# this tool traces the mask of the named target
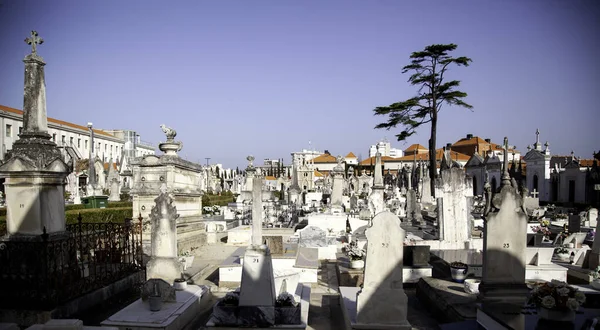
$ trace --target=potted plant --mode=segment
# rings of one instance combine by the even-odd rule
[[[468,270],[468,265],[462,262],[455,261],[450,264],[450,268],[452,280],[458,283],[463,283],[467,276]]]
[[[218,325],[225,326],[232,326],[237,325],[237,310],[239,303],[239,292],[229,292],[213,306],[213,316],[216,320]]]
[[[536,283],[533,287],[529,301],[537,306],[539,318],[550,321],[565,322],[569,322],[575,319],[575,313],[585,301],[585,295],[581,292],[564,282],[553,280],[549,282]]]
[[[593,279],[590,284],[596,290],[600,290],[600,266],[598,266],[591,274],[591,275],[593,278]]]
[[[275,324],[301,324],[301,319],[300,306],[295,300],[293,295],[287,292],[283,292],[278,295],[275,304]]]
[[[542,225],[538,226],[536,226],[532,228],[532,231],[537,234],[542,236],[542,241],[549,241],[550,239],[551,231],[546,227]]]
[[[563,247],[557,247],[559,248],[555,248],[554,253],[559,260],[562,261],[569,261],[570,253],[569,255],[569,250]]]
[[[365,251],[362,249],[358,248],[357,243],[358,242],[352,242],[346,246],[346,254],[348,257],[350,261],[350,268],[355,269],[359,269],[364,268],[364,261]]]

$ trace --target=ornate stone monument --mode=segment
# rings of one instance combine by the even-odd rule
[[[23,112],[23,130],[18,140],[14,142],[11,152],[7,154],[7,161],[0,166],[0,177],[6,178],[5,185],[7,216],[7,233],[12,238],[19,236],[28,236],[33,239],[38,238],[44,231],[52,236],[65,231],[64,185],[67,175],[72,172],[72,163],[67,164],[63,161],[61,153],[48,132],[47,119],[45,86],[44,67],[46,63],[37,53],[37,46],[43,43],[37,32],[32,30],[30,37],[24,41],[33,47],[31,54],[27,55],[23,61],[25,65],[25,78]]]
[[[176,223],[178,216],[176,208],[173,204],[173,199],[169,195],[166,184],[161,185],[160,195],[155,200],[155,205],[151,210],[150,219],[152,228],[151,233],[151,258],[147,265],[147,278],[153,278],[162,279],[169,283],[173,283],[175,279],[180,278],[182,267],[177,257],[177,236]]]
[[[167,137],[167,142],[159,144],[159,149],[165,153],[161,156],[151,155],[136,158],[131,161],[132,169],[132,188],[130,192],[133,199],[133,217],[141,216],[145,219],[142,236],[143,254],[150,255],[151,236],[150,231],[151,226],[149,217],[150,211],[154,204],[155,199],[162,186],[166,183],[167,190],[171,195],[179,215],[178,228],[181,234],[177,245],[179,251],[183,251],[198,247],[206,241],[205,225],[202,219],[202,194],[200,187],[202,180],[202,166],[179,157],[176,152],[181,150],[182,143],[173,140],[176,134],[174,130],[162,125],[163,130]]]
[[[175,130],[162,124],[160,126],[163,131],[166,135],[167,141],[159,144],[159,149],[164,152],[168,156],[177,156],[177,152],[182,149],[182,141],[175,141],[174,139],[177,134]]]

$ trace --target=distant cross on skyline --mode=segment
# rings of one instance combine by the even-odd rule
[[[37,31],[31,31],[31,37],[26,38],[25,41],[27,44],[32,46],[32,54],[37,54],[37,45],[39,45],[43,44],[44,40],[38,36],[38,35]]]

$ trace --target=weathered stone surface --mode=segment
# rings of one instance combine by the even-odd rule
[[[299,231],[299,247],[324,247],[328,246],[328,242],[326,236],[326,232],[322,229],[318,227],[314,226],[307,226]]]
[[[367,252],[364,276],[364,284],[362,289],[357,295],[356,303],[357,309],[357,322],[361,324],[386,325],[391,325],[403,327],[410,327],[407,320],[407,297],[403,289],[403,275],[402,271],[403,257],[403,238],[406,234],[400,226],[400,219],[391,212],[384,211],[376,215],[372,221],[372,225],[366,230],[367,242]]]
[[[264,246],[252,246],[247,249],[244,255],[244,262],[242,268],[242,274],[240,294],[239,305],[242,306],[254,307],[258,306],[267,308],[274,307],[276,297],[275,292],[275,284],[273,272],[272,258],[268,248]],[[256,318],[260,319],[260,312],[249,313],[249,318],[256,314]],[[274,318],[274,311],[272,316]]]
[[[267,327],[275,325],[275,306],[239,306],[238,325],[245,327]]]
[[[271,252],[272,255],[280,255],[284,253],[283,241],[283,237],[281,236],[265,236],[264,239],[267,246]]]
[[[173,200],[168,193],[165,183],[161,188],[161,193],[155,200],[155,204],[150,215],[150,220],[152,225],[151,242],[151,259],[147,265],[147,278],[158,278],[163,279],[169,283],[173,283],[175,279],[180,278],[182,267],[178,260],[177,249],[177,236],[176,223],[178,216],[176,208],[173,205]]]
[[[526,298],[528,291],[525,282],[527,216],[522,203],[523,199],[515,186],[511,185],[508,169],[508,162],[505,157],[501,191],[492,196],[491,185],[487,181],[485,187],[486,205],[484,214],[486,221],[483,246],[483,277],[479,288],[484,301],[511,300],[516,304],[522,304]],[[505,137],[505,153],[508,143]]]
[[[251,241],[253,246],[259,246],[263,244],[262,230],[263,214],[262,191],[262,177],[253,177],[252,200],[252,234]]]

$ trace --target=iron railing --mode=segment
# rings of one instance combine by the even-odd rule
[[[80,215],[77,223],[68,225],[66,234],[59,237],[52,237],[45,232],[34,240],[29,241],[17,240],[7,240],[0,243],[0,291],[3,298],[0,301],[0,308],[49,309],[106,286],[144,269],[141,244],[142,238],[142,217],[134,223],[131,219],[125,219],[124,223],[83,223]]]

